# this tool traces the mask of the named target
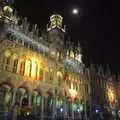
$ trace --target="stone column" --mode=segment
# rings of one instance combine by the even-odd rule
[[[56,96],[53,96],[53,100],[52,107],[52,119],[54,120],[55,119],[56,111]]]
[[[3,111],[6,111],[4,112],[8,111],[8,107],[7,104],[9,101],[8,97],[6,96],[9,96],[10,92],[9,94],[11,87],[7,85],[2,86],[4,87],[4,100],[3,104],[4,106]]]
[[[2,91],[4,93],[2,97],[3,97],[1,103],[2,103],[1,106],[2,110],[1,108],[1,113],[0,120],[7,120],[8,112],[8,106],[7,105],[10,99],[7,99],[10,97],[8,97],[10,93],[11,87],[7,85],[3,85],[2,88],[3,88]]]
[[[12,101],[12,106],[14,106],[16,101],[16,94],[17,88],[13,88],[13,92]]]
[[[36,116],[36,98],[38,94],[38,92],[34,91],[33,94],[33,112]]]
[[[29,91],[28,96],[28,106],[30,107],[32,103],[32,93],[33,92]]]
[[[44,97],[45,96],[41,95],[41,104],[40,109],[41,115],[40,120],[43,120],[44,112]]]

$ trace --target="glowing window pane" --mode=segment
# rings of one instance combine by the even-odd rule
[[[24,75],[25,67],[25,62],[23,60],[20,64],[20,69],[19,73],[22,75]]]
[[[47,101],[47,105],[49,108],[52,104],[52,98],[49,96],[48,96]]]
[[[60,107],[59,108],[63,106],[63,102],[62,99],[58,99],[56,105],[58,106],[56,107]]]
[[[15,72],[16,74],[17,70],[18,60],[16,60],[18,59],[14,60],[13,68],[13,72]]]
[[[30,60],[26,60],[25,67],[25,76],[30,77],[31,73],[31,61]]]
[[[33,79],[37,79],[37,65],[34,61],[32,64],[31,76]]]
[[[39,106],[40,106],[41,102],[41,96],[37,96],[36,101],[36,105]]]

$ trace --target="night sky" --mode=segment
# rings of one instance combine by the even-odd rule
[[[109,64],[110,67],[113,72],[119,72],[120,70],[120,18],[119,20],[120,13],[119,4],[117,0],[112,1],[108,0],[16,0],[15,3],[16,8],[19,14],[19,15],[28,17],[30,23],[34,24],[36,23],[43,29],[48,22],[49,20],[49,16],[54,13],[56,13],[61,14],[64,18],[64,22],[67,26],[67,29],[69,29],[69,35],[71,35],[73,41],[79,40],[82,48],[82,53],[84,57],[83,60],[86,65],[88,65],[91,63],[98,65],[101,64],[105,66]],[[80,12],[78,16],[72,15],[71,12],[72,8],[73,8],[76,7],[80,9]]]

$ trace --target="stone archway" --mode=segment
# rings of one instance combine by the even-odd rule
[[[21,107],[25,107],[29,106],[29,95],[27,91],[26,91],[24,95],[23,96],[21,103]]]
[[[15,103],[19,106],[23,105],[22,104],[22,100],[24,97],[24,95],[26,91],[26,89],[22,87],[19,87],[16,92],[16,102]]]

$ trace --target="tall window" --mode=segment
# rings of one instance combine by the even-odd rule
[[[32,65],[31,60],[26,60],[25,65],[25,74],[24,75],[28,77],[31,77],[31,69]]]
[[[36,112],[38,116],[40,116],[40,112],[41,100],[41,96],[39,95],[37,96],[36,97]]]
[[[27,49],[29,45],[28,42],[24,42],[24,45]]]
[[[58,76],[58,85],[61,86],[61,78],[62,77]]]
[[[36,106],[39,107],[40,107],[41,101],[41,96],[39,94],[36,98]]]
[[[53,73],[53,71],[50,67],[49,72],[49,76],[50,84],[53,80],[53,76],[54,78]]]
[[[40,69],[40,75],[39,80],[43,80],[43,71],[44,70]]]
[[[46,103],[47,107],[46,105],[47,109],[47,115],[51,115],[52,109],[52,105],[53,101],[51,96],[48,96],[47,99],[47,105]]]
[[[76,86],[74,81],[73,84],[73,89],[76,89]]]
[[[19,60],[15,59],[13,65],[13,72],[16,73],[17,71],[18,61]]]
[[[4,62],[5,64],[5,70],[9,71],[10,59],[10,57],[5,57],[4,61],[5,60]]]
[[[57,108],[59,108],[63,106],[63,102],[62,98],[58,98],[56,104]]]
[[[60,86],[62,82],[62,74],[59,70],[57,73],[57,75],[58,85]]]
[[[21,61],[20,65],[20,69],[19,73],[22,75],[24,75],[25,69],[25,61]]]
[[[30,44],[30,49],[33,50],[33,48],[34,48],[32,44]]]
[[[85,84],[85,93],[88,94],[88,86],[89,85]]]
[[[37,76],[38,66],[36,62],[33,62],[32,65],[31,73],[31,77],[36,80],[37,78]]]
[[[18,43],[22,44],[22,40],[20,39],[18,39]]]
[[[70,80],[66,80],[67,85],[70,90],[71,88],[71,81]]]
[[[79,91],[79,84],[76,83],[76,90]]]

